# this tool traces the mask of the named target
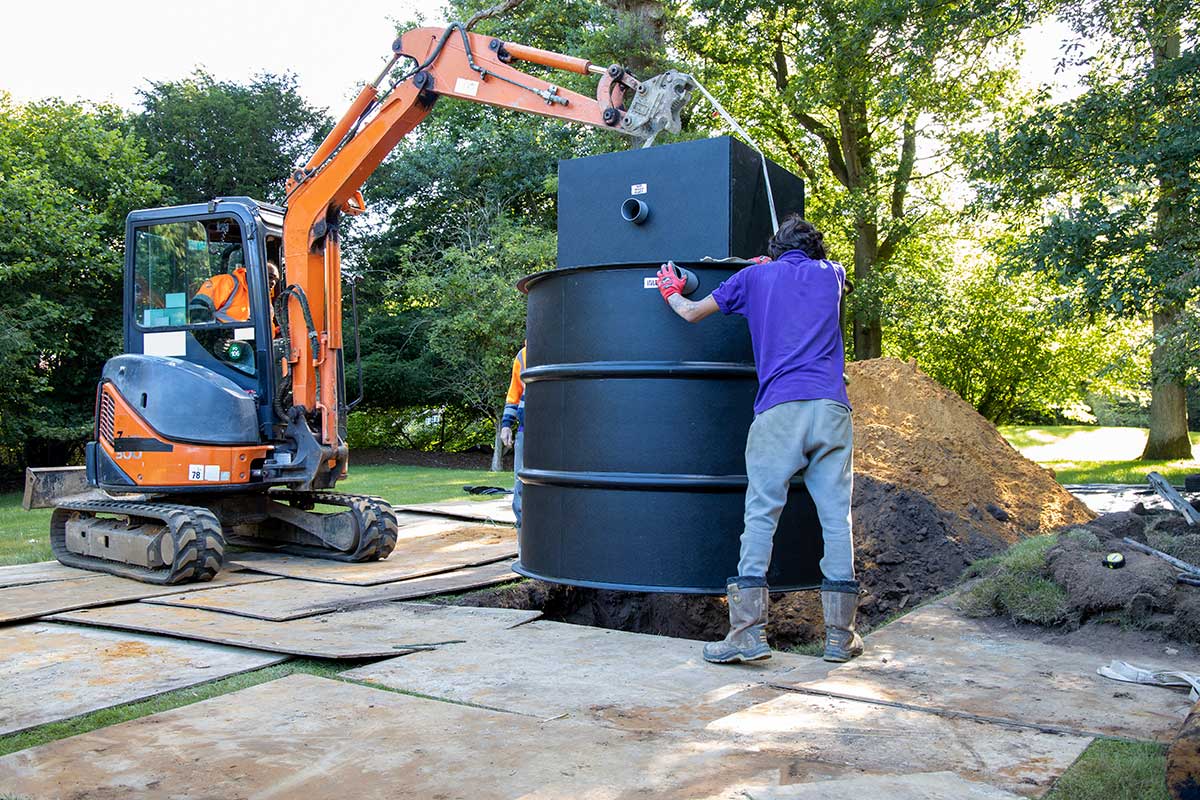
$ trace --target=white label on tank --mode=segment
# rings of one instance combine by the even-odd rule
[[[188,481],[199,481],[203,480],[203,465],[197,464],[190,464],[188,468]]]
[[[253,341],[255,336],[253,327],[245,327],[243,328],[236,328],[234,331],[234,340]]]
[[[461,77],[456,79],[454,93],[475,97],[478,93],[479,81],[469,80]]]
[[[647,183],[632,184],[630,190],[631,195],[639,195],[647,193]]]
[[[643,288],[648,289],[658,289],[658,281],[657,277],[645,277],[644,279]]]
[[[143,353],[147,355],[162,356],[186,356],[186,331],[169,331],[165,332],[147,333],[143,335]]]
[[[221,471],[220,476],[220,480],[223,482],[229,482],[231,475],[229,471]]]
[[[221,472],[219,465],[205,465],[204,470],[204,480],[216,482],[220,480]]]

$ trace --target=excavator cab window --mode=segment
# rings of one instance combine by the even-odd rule
[[[158,328],[210,324],[245,324],[251,319],[241,227],[233,217],[152,224],[135,229],[134,311],[138,325],[143,328]]]
[[[225,364],[247,374],[254,374],[253,325],[249,275],[246,266],[246,245],[238,219],[231,217],[149,224],[134,228],[134,322],[144,331],[186,329],[201,347]]]

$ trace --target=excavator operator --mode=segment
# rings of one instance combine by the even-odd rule
[[[245,266],[240,264],[229,273],[218,274],[205,281],[189,303],[189,317],[192,322],[244,322],[250,319],[249,293]],[[272,301],[278,292],[280,271],[275,262],[267,261],[269,291]]]

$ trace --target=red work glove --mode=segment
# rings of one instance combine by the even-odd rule
[[[771,262],[773,260],[768,256],[763,255],[759,256],[753,257],[749,260],[753,263],[758,264],[762,264]]]
[[[685,284],[685,279],[674,263],[670,261],[662,265],[657,274],[657,283],[660,293],[664,300],[668,300],[671,295],[682,294]]]

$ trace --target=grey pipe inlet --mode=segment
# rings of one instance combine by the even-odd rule
[[[621,207],[622,218],[626,221],[636,225],[644,223],[649,214],[649,208],[647,204],[636,198],[631,197],[625,200]]]

